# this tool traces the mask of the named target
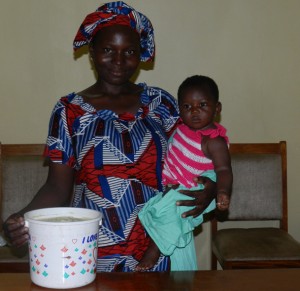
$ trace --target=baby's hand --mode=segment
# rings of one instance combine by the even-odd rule
[[[228,194],[224,192],[219,192],[217,195],[217,208],[221,211],[223,211],[228,210],[230,202],[230,198]]]

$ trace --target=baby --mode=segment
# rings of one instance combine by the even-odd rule
[[[203,186],[196,183],[198,177],[205,176],[217,182],[217,206],[220,211],[228,210],[233,178],[232,174],[230,154],[228,148],[229,144],[225,128],[214,121],[216,117],[221,111],[218,87],[210,77],[196,75],[188,78],[180,86],[178,92],[178,100],[182,124],[179,125],[169,141],[163,169],[163,179],[166,189],[165,193],[160,193],[149,201],[139,213],[139,217],[141,221],[152,240],[142,259],[136,267],[137,271],[147,270],[154,266],[161,252],[162,254],[171,256],[171,270],[197,270],[195,249],[192,230],[203,222],[203,215],[215,209],[215,200],[210,204],[201,215],[195,218],[182,218],[181,215],[188,207],[176,207],[176,201],[187,199],[180,191],[198,189]]]

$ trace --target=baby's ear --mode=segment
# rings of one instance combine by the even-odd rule
[[[221,102],[217,102],[216,106],[216,110],[215,115],[216,116],[220,114],[222,110],[222,103]]]

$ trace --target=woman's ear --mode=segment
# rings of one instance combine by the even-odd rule
[[[94,58],[94,49],[93,45],[89,45],[89,53],[91,61],[93,62]]]

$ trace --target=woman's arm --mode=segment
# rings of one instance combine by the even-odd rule
[[[177,201],[176,205],[179,206],[189,206],[194,207],[194,208],[182,214],[182,217],[186,217],[191,216],[196,217],[203,213],[204,210],[208,207],[212,200],[216,198],[216,183],[206,177],[198,177],[194,179],[194,181],[199,184],[203,184],[204,188],[202,190],[192,191],[184,190],[178,191],[181,193],[190,197],[194,198],[194,200],[183,200]]]
[[[45,183],[37,193],[31,202],[24,208],[17,213],[13,214],[4,222],[3,226],[4,232],[6,236],[14,246],[20,246],[27,242],[28,238],[28,229],[24,225],[24,220],[23,216],[25,212],[32,210],[41,208],[54,207],[69,205],[72,195],[73,191],[74,175],[74,170],[70,167],[66,165],[57,164],[50,162],[48,175],[47,179]]]

